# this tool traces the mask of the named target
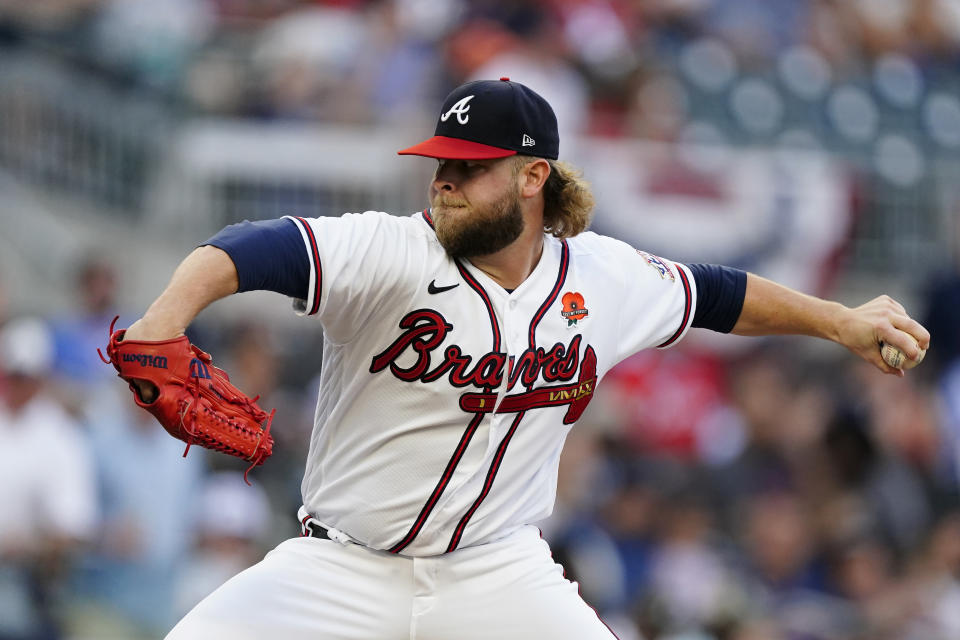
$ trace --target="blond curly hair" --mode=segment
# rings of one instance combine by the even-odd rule
[[[544,202],[544,230],[558,238],[574,237],[588,228],[593,216],[595,201],[590,184],[583,178],[582,171],[569,163],[547,159],[551,170],[543,188]],[[515,171],[519,171],[522,166],[539,158],[517,155],[516,160]]]

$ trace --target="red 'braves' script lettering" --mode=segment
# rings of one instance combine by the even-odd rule
[[[464,393],[460,399],[461,409],[468,412],[486,413],[494,411],[498,413],[515,413],[543,407],[570,405],[563,419],[563,424],[573,424],[581,415],[592,398],[596,383],[596,355],[593,347],[588,345],[585,350],[578,379],[569,384],[553,385],[528,389],[519,393],[506,395],[496,408],[497,394],[491,392],[485,393]]]
[[[473,356],[464,354],[458,345],[449,345],[443,351],[442,361],[434,365],[433,356],[453,328],[438,311],[421,309],[409,313],[400,321],[399,327],[405,331],[385,350],[373,358],[370,368],[372,374],[389,367],[392,374],[404,381],[432,382],[445,377],[453,387],[473,387],[489,390],[499,386],[503,380],[504,370],[507,361],[505,353],[486,353],[475,361]],[[572,380],[580,368],[580,350],[582,335],[576,334],[567,346],[558,342],[547,351],[540,347],[525,350],[515,361],[511,360],[508,389],[512,389],[518,382],[529,389],[542,377],[545,382],[550,383]],[[410,349],[416,354],[416,361],[406,368],[396,363]],[[572,395],[562,400],[573,401],[579,395]]]
[[[577,334],[567,347],[558,342],[547,352],[540,346],[536,350],[526,349],[511,369],[509,380],[508,390],[513,388],[519,380],[527,387],[531,387],[542,374],[546,382],[564,381],[572,379],[576,373],[579,366],[581,335]]]
[[[436,368],[428,372],[421,378],[423,382],[430,382],[439,378],[449,371],[449,380],[453,386],[460,387],[471,385],[490,388],[498,386],[502,378],[502,372],[505,362],[505,354],[499,353],[489,353],[480,358],[474,368],[468,371],[472,356],[462,354],[460,346],[452,345],[445,350],[444,359]]]
[[[389,365],[392,373],[401,380],[410,381],[419,380],[430,366],[430,352],[441,344],[449,331],[453,329],[453,325],[446,322],[442,315],[435,311],[426,308],[409,312],[399,323],[399,328],[407,330],[383,352],[374,357],[369,370],[374,374]],[[419,353],[416,362],[407,369],[399,367],[395,361],[408,347]]]

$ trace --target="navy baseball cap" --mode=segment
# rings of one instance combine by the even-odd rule
[[[401,155],[417,155],[442,159],[461,159],[468,160],[500,158],[520,154],[557,160],[559,153],[559,138],[556,116],[545,99],[529,88],[506,77],[496,80],[483,80],[466,83],[452,91],[444,101],[436,127],[434,136],[418,144],[397,152]]]

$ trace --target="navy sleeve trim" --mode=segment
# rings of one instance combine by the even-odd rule
[[[709,264],[689,264],[688,266],[693,274],[697,290],[697,305],[692,326],[704,328],[723,333],[729,333],[734,328],[742,310],[746,289],[747,275],[745,271],[724,266]]]
[[[218,247],[228,254],[236,266],[239,283],[238,292],[261,290],[273,291],[295,298],[305,299],[308,293],[310,270],[309,258],[301,235],[295,223],[286,218],[254,222],[246,221],[226,227],[202,244]]]

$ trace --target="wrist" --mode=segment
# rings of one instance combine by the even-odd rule
[[[844,337],[849,331],[849,327],[853,319],[853,310],[838,302],[829,302],[826,311],[826,320],[822,337],[840,344],[845,344]]]
[[[184,334],[185,328],[172,320],[160,318],[157,314],[149,311],[141,319],[133,323],[124,333],[124,340],[162,341],[178,337]]]

